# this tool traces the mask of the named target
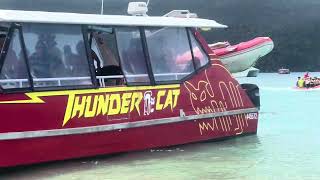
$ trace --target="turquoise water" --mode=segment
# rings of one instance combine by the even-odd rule
[[[242,78],[238,81],[255,83],[260,86],[261,104],[261,111],[257,135],[246,136],[223,141],[193,144],[168,148],[131,153],[125,153],[114,156],[107,156],[43,164],[25,167],[4,172],[0,175],[0,179],[60,179],[64,180],[75,179],[102,179],[216,179],[320,179],[320,142],[319,138],[320,126],[320,90],[301,91],[293,89],[297,75],[302,77],[303,73],[294,73],[289,75],[267,74],[261,74],[256,78]],[[320,77],[320,73],[311,73],[311,75]]]

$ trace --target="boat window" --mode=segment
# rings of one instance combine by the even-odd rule
[[[31,75],[32,75],[34,83],[34,87],[49,87],[70,86],[91,85],[92,83],[83,36],[82,31],[80,26],[76,25],[31,24],[23,24],[23,33],[29,61]]]
[[[0,79],[0,84],[3,89],[9,89],[26,88],[30,87],[30,84],[28,78],[27,68],[26,61],[23,54],[21,46],[20,35],[19,37],[19,32],[16,28],[14,31],[12,35],[10,44],[8,49],[7,50],[6,56],[1,70]]]
[[[118,54],[116,37],[114,28],[109,27],[91,26],[89,28],[91,36],[91,50],[92,58],[94,62],[96,69],[96,77],[101,87],[110,86],[116,86],[124,84],[124,77],[120,65],[119,54]]]
[[[103,60],[103,59],[99,50],[98,49],[97,43],[95,39],[93,38],[90,40],[92,41],[91,48],[91,55],[94,62],[94,65],[95,69],[102,68],[104,63],[102,60]]]
[[[190,38],[193,51],[194,58],[196,69],[198,69],[208,64],[209,60],[208,56],[202,48],[198,41],[195,39],[194,34],[190,31],[189,30],[190,36]]]
[[[122,27],[116,29],[118,48],[123,71],[126,77],[126,80],[128,84],[149,84],[150,80],[148,75],[148,71],[141,40],[140,32],[139,28],[135,27]]]
[[[1,52],[3,51],[3,47],[8,34],[10,25],[7,23],[0,23],[0,48]]]
[[[151,64],[155,79],[157,82],[170,81],[176,81],[180,80],[194,72],[194,68],[192,56],[186,29],[184,28],[146,28],[146,37],[147,43]]]

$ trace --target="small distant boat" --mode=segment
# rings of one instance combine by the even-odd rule
[[[220,42],[213,44],[208,45],[215,54],[220,57],[221,61],[231,73],[235,73],[242,72],[248,69],[253,66],[258,59],[266,55],[271,52],[274,47],[274,44],[271,38],[267,37],[258,37],[251,40],[234,45],[230,45],[230,43],[226,42]]]
[[[319,89],[320,91],[320,85],[313,87],[306,88],[308,87],[294,87],[294,89],[303,90],[312,90]]]
[[[282,68],[278,70],[278,74],[290,74],[290,70],[285,68]]]
[[[320,78],[316,77],[310,77],[308,73],[306,73],[303,78],[298,77],[298,82],[297,80],[295,89],[305,90],[314,89],[320,89]]]

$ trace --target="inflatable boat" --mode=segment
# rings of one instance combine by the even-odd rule
[[[267,37],[258,37],[249,41],[240,43],[235,45],[231,45],[227,42],[220,42],[213,44],[208,45],[215,54],[220,57],[220,59],[222,62],[231,73],[236,73],[244,71],[248,69],[253,66],[258,59],[266,55],[271,52],[274,47],[274,44],[271,38]]]
[[[308,87],[293,87],[294,89],[301,90],[317,90],[315,89],[320,90],[320,85],[312,87],[306,88]]]

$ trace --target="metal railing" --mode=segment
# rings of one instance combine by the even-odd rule
[[[82,82],[87,82],[91,81],[91,77],[87,76],[89,77],[72,77],[50,78],[33,78],[34,86],[37,87],[55,86],[76,85],[80,85],[84,83]],[[17,88],[29,87],[29,80],[27,79],[0,79],[0,84],[4,89]],[[123,83],[125,83],[125,76],[123,75],[112,75],[108,76],[98,76],[96,77],[100,86],[101,87],[113,86],[106,81],[111,80],[123,80]],[[157,80],[158,78],[156,77],[172,77],[169,79],[172,80],[180,80],[179,76],[185,76],[191,73],[164,73],[162,74],[154,74]],[[134,75],[126,75],[126,78],[131,80],[132,82],[132,78],[148,78],[148,74],[136,74]],[[173,79],[172,76],[173,76],[175,77]]]

